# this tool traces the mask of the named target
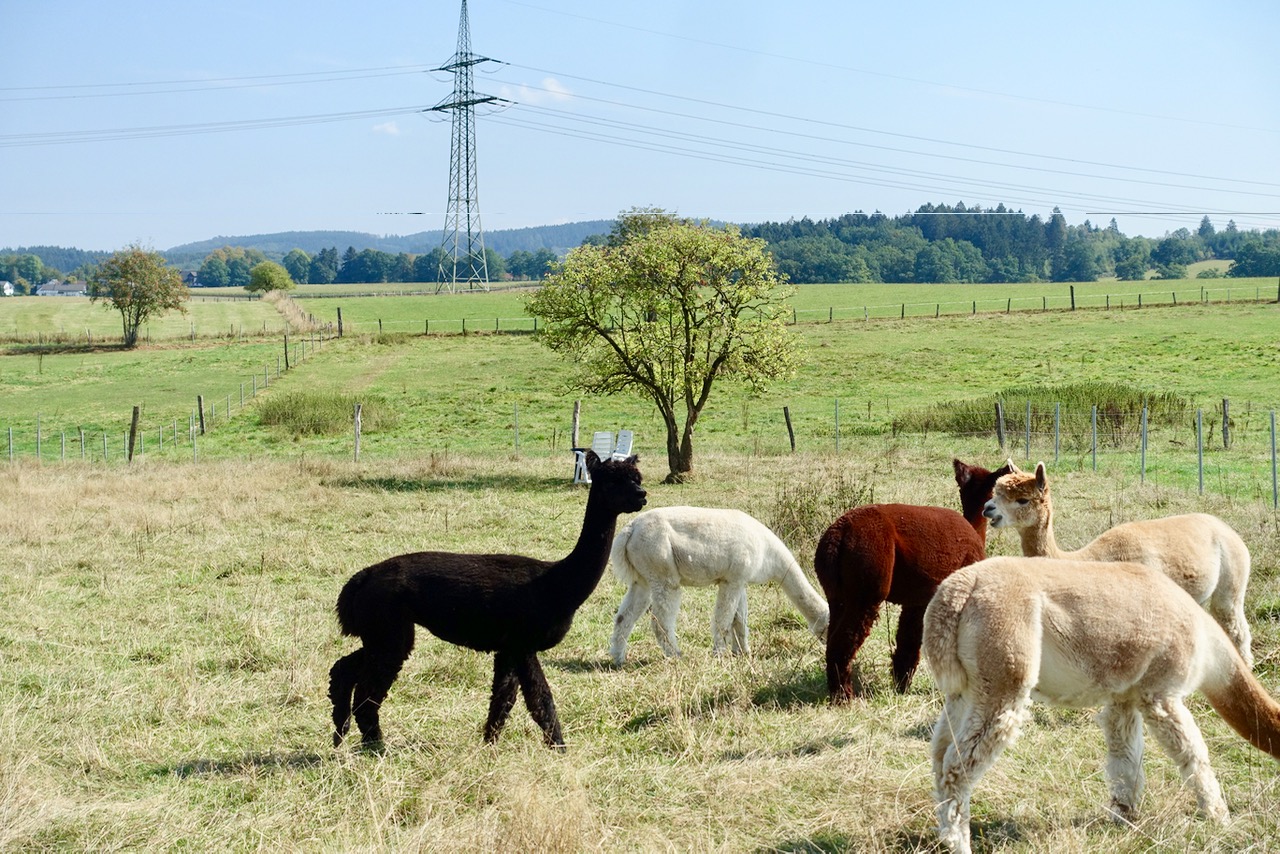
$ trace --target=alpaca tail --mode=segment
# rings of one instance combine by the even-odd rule
[[[348,580],[339,593],[336,605],[336,611],[340,627],[343,634],[349,636],[363,636],[363,623],[361,610],[357,605],[357,601],[370,578],[372,567],[367,567],[357,572]]]
[[[977,577],[973,564],[955,572],[942,582],[926,609],[923,632],[923,647],[926,660],[939,689],[947,696],[959,695],[967,687],[968,675],[958,654],[960,625],[964,609],[973,591]]]
[[[1226,635],[1214,621],[1206,616],[1202,633],[1213,639],[1214,660],[1204,668],[1206,677],[1200,687],[1215,710],[1234,730],[1259,749],[1280,760],[1280,706],[1254,676]]]
[[[634,520],[629,522],[616,534],[611,547],[610,560],[613,572],[618,579],[625,585],[629,585],[638,575],[627,557],[627,548],[633,529]]]

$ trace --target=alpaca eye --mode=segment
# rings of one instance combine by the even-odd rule
[[[1020,505],[1025,505],[1029,503],[1029,499],[1023,498],[1021,498],[1016,501]]]

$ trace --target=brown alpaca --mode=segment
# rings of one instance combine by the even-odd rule
[[[636,458],[602,461],[590,450],[585,462],[592,479],[581,532],[573,551],[560,561],[546,561],[520,555],[419,552],[393,557],[356,572],[344,586],[337,600],[337,613],[343,634],[360,638],[362,647],[336,661],[329,673],[335,748],[343,741],[353,713],[367,747],[381,744],[380,707],[414,645],[415,623],[445,641],[495,655],[492,691],[483,740],[495,742],[520,691],[548,746],[563,747],[564,743],[552,695],[536,653],[558,645],[570,628],[574,615],[593,590],[604,573],[619,514],[638,511],[647,503]]]
[[[1010,461],[1011,473],[999,479],[984,512],[995,528],[1011,527],[1018,530],[1024,555],[1095,561],[1128,561],[1144,564],[1167,575],[1209,611],[1224,628],[1248,666],[1252,669],[1251,632],[1244,612],[1244,599],[1251,566],[1250,552],[1241,538],[1229,525],[1213,515],[1198,513],[1124,523],[1107,530],[1078,551],[1062,551],[1056,543],[1053,528],[1053,508],[1044,464],[1039,462],[1033,475],[1020,471]]]
[[[1005,466],[994,472],[954,459],[953,466],[964,515],[947,508],[894,504],[866,505],[849,510],[836,520],[819,539],[813,567],[829,603],[830,615],[826,651],[827,681],[831,702],[844,703],[856,695],[851,663],[869,634],[884,601],[902,605],[891,661],[896,691],[906,693],[918,664],[925,608],[941,580],[960,567],[985,558],[986,519],[982,511],[998,478],[1009,471]]]
[[[1202,813],[1224,823],[1229,813],[1209,761],[1207,747],[1183,700],[1199,689],[1228,724],[1258,749],[1280,759],[1280,705],[1261,687],[1221,627],[1168,577],[1140,564],[997,556],[957,571],[941,584],[924,617],[925,658],[946,701],[932,738],[932,761],[940,838],[955,851],[970,852],[970,796],[977,781],[1029,719],[1032,696],[1054,705],[1074,707],[1103,706],[1099,719],[1108,753],[1106,768],[1113,816],[1129,820],[1135,813],[1144,783],[1142,767],[1143,720],[1194,792]]]

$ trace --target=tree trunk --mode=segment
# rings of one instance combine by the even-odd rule
[[[669,472],[663,482],[669,484],[685,482],[692,473],[693,469],[692,423],[687,424],[682,432],[673,419],[669,419],[666,424],[667,430],[667,448]]]

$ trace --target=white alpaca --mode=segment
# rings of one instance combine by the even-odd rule
[[[617,664],[625,662],[628,638],[639,617],[651,607],[653,628],[659,644],[668,656],[681,654],[676,638],[676,619],[683,586],[719,585],[712,621],[713,650],[721,651],[730,644],[735,653],[748,653],[746,585],[779,582],[788,597],[805,617],[810,630],[820,639],[825,637],[829,616],[828,605],[807,579],[791,552],[771,530],[748,514],[736,510],[678,506],[650,510],[632,519],[615,537],[610,558],[615,575],[628,587],[616,616],[609,652]]]
[[[1052,521],[1053,509],[1043,462],[1038,464],[1034,476],[1018,470],[1009,462],[1013,472],[1000,478],[983,512],[995,528],[1012,527],[1020,533],[1023,554],[1076,560],[1127,561],[1143,564],[1164,573],[1207,609],[1224,628],[1248,666],[1252,669],[1251,632],[1244,611],[1245,592],[1251,569],[1251,554],[1240,536],[1227,524],[1213,515],[1198,513],[1124,523],[1107,530],[1082,548],[1071,552],[1060,550],[1055,540]]]
[[[1143,788],[1143,719],[1196,795],[1199,809],[1210,818],[1225,823],[1229,813],[1209,761],[1207,747],[1183,700],[1198,689],[1228,724],[1258,748],[1280,759],[1280,707],[1256,680],[1220,626],[1169,578],[1142,565],[999,556],[962,568],[944,581],[927,608],[924,627],[924,655],[946,702],[933,732],[932,759],[940,837],[952,850],[970,852],[970,797],[975,784],[1029,719],[1031,697],[1056,705],[1076,707],[1103,706],[1099,719],[1108,752],[1106,767],[1113,816],[1124,820],[1133,817]]]

